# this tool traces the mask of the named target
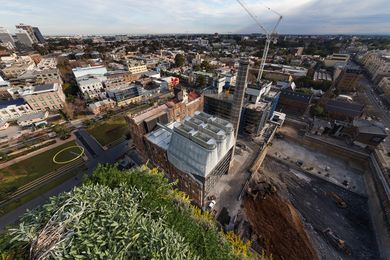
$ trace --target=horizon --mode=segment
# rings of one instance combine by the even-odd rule
[[[223,1],[219,0],[186,2],[175,0],[165,0],[161,1],[153,0],[143,3],[132,0],[118,0],[114,2],[108,2],[100,0],[92,0],[87,2],[67,1],[61,0],[54,3],[46,0],[42,1],[29,0],[25,1],[18,0],[12,1],[0,0],[1,7],[0,14],[0,26],[7,28],[11,33],[15,33],[15,25],[21,22],[39,27],[43,35],[106,35],[132,34],[141,35],[172,34],[212,34],[216,32],[223,34],[242,34],[257,33],[261,32],[236,1]],[[272,2],[268,0],[260,2],[249,0],[245,1],[249,8],[266,28],[272,28],[279,16],[267,9],[268,7],[284,16],[278,30],[279,34],[305,35],[390,35],[390,17],[386,14],[390,13],[390,2],[383,0],[375,0],[368,3],[349,0],[338,1],[334,0],[326,1],[300,0],[292,4],[287,0]]]

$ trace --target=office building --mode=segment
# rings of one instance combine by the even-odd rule
[[[176,122],[167,127],[164,126],[146,135],[145,138],[146,152],[152,163],[163,169],[168,179],[172,181],[177,181],[177,187],[188,195],[193,202],[200,207],[205,208],[208,196],[213,195],[213,190],[221,177],[228,173],[230,162],[232,158],[233,148],[235,144],[235,137],[233,125],[227,121],[210,115],[203,112],[195,112],[194,116],[185,118],[181,123]]]
[[[102,66],[89,66],[87,67],[81,67],[73,68],[72,71],[76,80],[81,77],[89,75],[99,75],[104,76],[107,72],[107,71],[106,67]]]
[[[386,94],[390,94],[390,77],[383,77],[381,81],[379,82],[378,87],[380,90],[382,92]]]
[[[327,112],[328,117],[335,120],[343,121],[347,122],[351,122],[356,119],[358,119],[363,115],[364,109],[364,105],[355,102],[339,100],[328,100],[325,104],[325,108]]]
[[[30,25],[22,24],[18,24],[20,25],[16,25],[16,27],[17,29],[25,31],[29,36],[29,37],[32,41],[32,42],[37,44],[40,43],[44,43],[44,39],[38,27],[33,27]]]
[[[13,100],[0,100],[0,121],[6,121],[4,122],[16,120],[20,117],[24,115],[32,113],[33,111],[29,105],[21,98]]]
[[[106,89],[114,89],[120,87],[127,86],[131,83],[141,78],[142,74],[143,73],[133,74],[129,73],[131,72],[125,71],[118,70],[114,71],[110,71],[103,75],[107,78],[104,82],[104,85]]]
[[[141,102],[143,99],[140,88],[135,85],[129,84],[131,85],[123,85],[123,86],[112,89],[107,89],[106,92],[108,96],[109,97],[116,102],[117,106],[123,106],[127,105]]]
[[[11,34],[10,34],[6,28],[0,27],[0,42],[4,43],[8,43],[12,45],[14,47],[15,47],[15,43],[13,38]]]
[[[35,70],[28,70],[26,71],[22,74],[17,77],[10,79],[10,84],[11,82],[12,87],[23,87],[42,84],[51,83],[62,83],[62,81],[59,70],[56,68],[53,69]]]
[[[45,42],[45,40],[43,36],[38,27],[33,27],[33,31],[35,36],[39,43],[41,43],[41,44]]]
[[[176,96],[165,104],[147,109],[136,114],[129,114],[127,118],[133,142],[135,147],[145,161],[148,159],[145,149],[144,142],[144,135],[154,130],[158,123],[163,124],[167,124],[174,121],[182,121],[187,116],[192,116],[197,111],[203,111],[203,96],[195,92],[186,93],[188,92],[184,90],[182,91],[176,91]]]
[[[307,110],[308,109],[312,99],[313,94],[307,94],[299,92],[295,92],[290,90],[282,90],[280,94],[278,105],[278,110],[284,113],[289,114],[303,115]]]
[[[134,63],[130,63],[128,66],[128,71],[132,74],[144,73],[148,71],[147,66],[144,64]]]
[[[51,83],[53,84],[48,84],[32,86],[25,89],[25,90],[22,94],[23,97],[30,106],[34,111],[57,110],[63,108],[65,101],[65,96],[62,90],[61,84],[57,83]]]
[[[15,34],[18,41],[19,46],[23,49],[32,49],[32,47],[34,43],[33,39],[30,36],[26,31],[22,30],[18,30]]]
[[[114,108],[116,105],[115,101],[114,101],[111,99],[103,99],[105,100],[98,101],[94,103],[89,104],[88,106],[88,110],[92,112],[93,114],[97,115],[110,110]]]
[[[4,75],[7,79],[15,78],[19,76],[27,71],[32,70],[34,69],[36,65],[35,64],[31,57],[27,56],[23,57],[11,62],[11,63],[6,65],[6,67],[2,69],[2,71]]]
[[[324,65],[327,67],[335,67],[336,65],[340,65],[344,66],[345,65],[349,62],[350,58],[350,55],[348,54],[333,53],[332,55],[328,55],[325,59],[324,61]]]
[[[93,75],[89,75],[91,74],[77,78],[77,81],[79,88],[83,95],[85,99],[94,99],[99,98],[103,96],[105,96],[105,92],[103,84],[103,81],[107,79],[106,78],[105,76]]]
[[[360,81],[362,78],[362,70],[357,66],[350,64],[349,64],[344,67],[340,69],[342,70],[338,73],[338,76],[336,80],[336,87],[339,91],[339,93],[344,93],[355,92],[360,83]]]
[[[383,79],[381,78],[386,77],[390,76],[390,51],[386,50],[380,50],[382,51],[375,50],[373,51],[367,52],[360,60],[360,61],[364,66],[370,74],[374,83],[378,83]]]
[[[30,113],[22,116],[17,119],[17,124],[20,126],[24,127],[34,125],[36,126],[43,123],[43,124],[47,124],[48,123],[44,120],[48,117],[49,113],[48,111],[39,111],[37,112]]]

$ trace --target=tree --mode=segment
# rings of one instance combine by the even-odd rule
[[[205,86],[206,82],[206,79],[204,75],[199,75],[197,78],[198,85],[202,87]]]
[[[178,67],[182,67],[185,63],[185,57],[181,54],[177,54],[175,57],[175,66]]]
[[[217,226],[211,215],[192,205],[188,197],[183,193],[173,189],[174,183],[170,183],[156,168],[151,170],[144,166],[126,171],[120,171],[113,165],[99,165],[91,177],[80,186],[71,191],[51,198],[48,203],[32,211],[27,212],[20,220],[20,224],[12,229],[8,229],[0,238],[0,250],[4,259],[43,259],[47,258],[88,259],[105,258],[114,259],[228,259],[251,258],[250,251],[250,242],[243,243],[238,237],[231,233],[225,235]]]
[[[314,116],[321,117],[325,116],[325,110],[322,106],[318,105],[314,105],[316,106],[311,107],[311,114]]]

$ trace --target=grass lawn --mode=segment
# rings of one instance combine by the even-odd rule
[[[81,155],[83,150],[79,147],[72,147],[68,149],[67,149],[60,153],[56,156],[56,161],[62,163],[60,162],[65,162],[76,158]]]
[[[73,170],[67,173],[62,175],[51,182],[41,187],[39,187],[31,192],[22,197],[7,204],[0,208],[0,216],[1,216],[11,211],[33,199],[47,192],[66,181],[71,178],[76,176],[81,172],[87,170],[83,167],[81,167]]]
[[[125,119],[123,115],[116,115],[118,116],[113,116],[103,121],[98,123],[91,126],[87,129],[88,133],[92,135],[103,147],[119,139],[124,136],[129,132],[129,128]]]
[[[67,147],[76,145],[75,141],[71,141],[57,147],[39,154],[30,158],[24,160],[2,169],[0,169],[0,201],[2,198],[4,193],[15,191],[18,188],[36,179],[59,168],[65,166],[63,165],[55,164],[52,159],[55,154],[59,151]]]

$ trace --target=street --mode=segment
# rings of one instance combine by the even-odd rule
[[[375,93],[375,89],[373,84],[364,74],[360,84],[363,88],[364,92],[363,92],[366,109],[366,113],[373,119],[380,122],[384,125],[386,129],[390,129],[390,117],[387,109],[383,105],[381,101],[379,96]],[[386,163],[389,167],[389,161],[390,157],[388,157],[387,153],[390,152],[390,138],[386,138],[379,146],[379,152],[382,154],[386,161]]]

